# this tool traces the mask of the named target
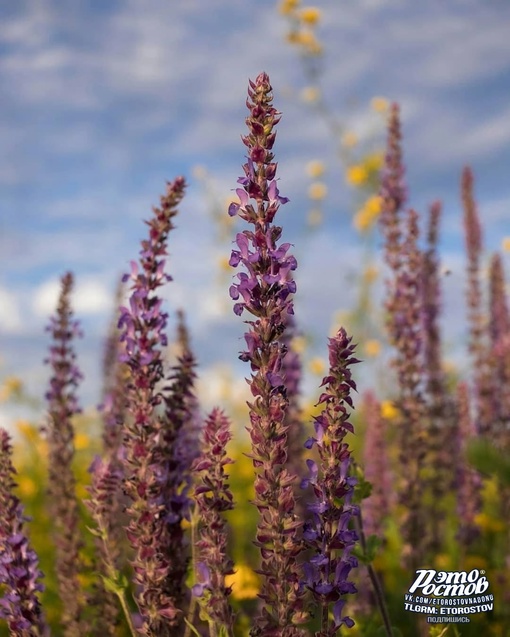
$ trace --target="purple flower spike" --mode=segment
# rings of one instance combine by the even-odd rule
[[[261,598],[263,605],[251,631],[252,637],[271,635],[299,637],[305,633],[295,625],[307,620],[303,610],[303,593],[296,566],[296,557],[300,550],[296,535],[301,523],[294,514],[296,504],[292,487],[297,478],[285,468],[287,462],[289,421],[286,417],[289,401],[285,384],[290,379],[283,363],[287,350],[283,337],[289,316],[293,314],[292,294],[297,290],[291,274],[298,267],[295,258],[289,254],[290,243],[279,243],[283,229],[272,224],[280,205],[288,201],[279,194],[276,179],[276,165],[272,151],[276,135],[274,128],[281,116],[272,105],[272,89],[267,74],[261,73],[249,86],[247,103],[249,114],[246,121],[249,133],[243,139],[247,152],[247,161],[243,167],[244,175],[237,182],[243,186],[236,191],[240,202],[230,206],[229,214],[235,214],[252,226],[236,236],[237,249],[233,250],[230,260],[231,266],[244,268],[230,289],[230,296],[235,302],[233,310],[237,316],[247,311],[254,319],[246,322],[250,327],[245,337],[248,349],[240,354],[240,360],[250,363],[252,374],[248,382],[255,401],[249,404],[251,426],[249,430],[252,443],[252,459],[256,470],[254,503],[259,510],[256,546],[260,548],[262,558],[259,572],[262,576]]]
[[[356,588],[348,579],[350,572],[358,563],[351,553],[358,538],[355,531],[348,529],[351,517],[358,514],[358,508],[351,504],[356,480],[348,475],[351,458],[350,448],[343,440],[346,434],[352,430],[347,407],[352,407],[351,391],[356,391],[356,386],[349,367],[359,361],[353,356],[354,348],[342,327],[334,338],[329,339],[329,351],[330,369],[322,384],[325,388],[318,402],[324,405],[323,411],[315,419],[322,431],[320,439],[316,441],[320,462],[316,463],[310,459],[306,461],[311,476],[302,481],[302,487],[312,486],[314,498],[306,507],[312,516],[305,525],[303,535],[304,545],[313,551],[313,555],[304,566],[305,576],[304,585],[310,590],[315,601],[321,610],[321,631],[316,633],[317,637],[333,637],[341,625],[353,626],[352,619],[341,614],[345,602],[344,595],[356,592]],[[333,603],[334,624],[329,620],[329,607]]]
[[[45,637],[50,634],[42,613],[38,594],[44,590],[40,580],[43,576],[38,567],[38,559],[25,534],[24,526],[27,520],[21,503],[12,491],[16,485],[14,481],[15,470],[11,461],[12,449],[8,432],[0,428],[0,516],[0,588],[6,588],[0,600],[0,618],[5,619],[12,637]]]
[[[174,556],[176,550],[168,521],[169,501],[169,474],[173,460],[166,443],[165,421],[156,410],[165,398],[157,387],[164,377],[161,349],[167,344],[166,332],[167,314],[161,310],[161,301],[156,292],[170,277],[163,271],[167,249],[168,234],[173,228],[173,219],[184,194],[185,184],[184,178],[178,177],[168,187],[159,207],[153,208],[153,218],[147,222],[150,236],[142,242],[138,267],[131,267],[131,294],[129,306],[121,308],[119,327],[123,329],[121,339],[125,346],[125,352],[120,359],[128,365],[128,382],[126,396],[129,415],[124,422],[124,489],[133,502],[127,511],[131,519],[126,532],[135,553],[133,563],[134,581],[138,588],[138,604],[143,621],[142,633],[150,637],[169,634],[179,621],[181,612],[177,606],[173,592],[175,584],[172,577]]]
[[[220,410],[214,409],[207,419],[204,431],[202,453],[196,460],[193,467],[195,472],[200,472],[200,477],[195,493],[201,527],[197,547],[200,561],[197,566],[200,583],[193,587],[193,594],[199,597],[204,596],[204,609],[216,629],[215,634],[233,635],[233,624],[234,616],[228,600],[231,590],[225,583],[226,576],[234,573],[232,560],[227,557],[227,526],[222,514],[226,511],[233,509],[233,497],[228,485],[225,467],[233,462],[226,454],[226,446],[231,438],[228,419]]]
[[[50,357],[45,361],[52,369],[50,387],[46,395],[48,402],[48,424],[43,430],[47,437],[49,452],[48,464],[49,470],[49,494],[50,514],[54,524],[54,539],[56,547],[56,572],[60,597],[63,603],[63,611],[61,619],[64,637],[78,637],[87,632],[83,617],[83,609],[84,601],[78,576],[81,569],[79,551],[82,544],[79,528],[79,512],[75,489],[76,482],[72,467],[74,456],[74,429],[72,421],[73,416],[81,411],[77,403],[76,388],[82,376],[75,363],[76,356],[73,347],[73,338],[81,334],[78,322],[73,320],[70,299],[74,279],[70,272],[62,276],[62,286],[56,313],[47,329],[51,333],[53,342],[50,348]]]

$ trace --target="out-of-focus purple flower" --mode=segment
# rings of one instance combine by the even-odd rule
[[[204,609],[219,634],[222,628],[227,636],[231,637],[233,633],[233,612],[228,600],[231,590],[225,583],[226,576],[234,573],[232,560],[227,557],[227,525],[221,513],[233,509],[233,497],[227,481],[228,477],[225,472],[225,466],[233,462],[227,455],[226,446],[231,438],[228,419],[220,410],[214,409],[207,419],[203,434],[203,443],[201,455],[194,462],[193,471],[201,474],[195,491],[195,497],[198,508],[200,528],[200,538],[196,544],[198,555],[199,583],[192,590],[196,596],[204,595]]]
[[[288,200],[279,194],[276,179],[276,165],[272,151],[276,135],[274,128],[281,116],[272,104],[272,90],[268,75],[262,72],[249,86],[247,105],[250,113],[246,121],[249,133],[242,139],[248,151],[247,162],[243,165],[244,175],[237,181],[243,186],[237,190],[239,202],[230,206],[229,214],[237,215],[253,227],[238,234],[230,262],[235,267],[243,266],[244,271],[237,274],[237,282],[230,287],[230,296],[235,301],[234,312],[239,316],[246,310],[254,320],[245,321],[250,327],[245,336],[247,350],[241,353],[240,359],[251,364],[252,375],[248,382],[254,399],[249,405],[253,463],[256,470],[254,503],[260,512],[255,545],[260,548],[262,560],[259,571],[262,576],[261,599],[264,603],[251,631],[252,637],[279,635],[286,637],[300,637],[304,632],[295,625],[306,619],[302,611],[302,597],[295,557],[301,551],[295,536],[302,523],[294,517],[295,502],[293,487],[296,478],[286,470],[288,425],[285,420],[288,401],[282,367],[287,348],[282,341],[287,315],[293,313],[292,295],[297,288],[291,276],[297,265],[295,258],[289,254],[290,243],[279,243],[283,229],[272,224],[280,205]]]
[[[182,608],[185,586],[185,581],[190,557],[182,523],[184,519],[189,521],[191,500],[189,494],[192,481],[192,463],[200,452],[200,433],[202,424],[194,386],[196,376],[195,371],[196,364],[194,356],[190,348],[189,337],[182,312],[178,312],[178,346],[180,350],[176,364],[167,380],[169,384],[163,388],[163,397],[165,406],[162,429],[167,458],[166,484],[163,495],[165,504],[170,543],[168,547],[169,554],[173,556],[170,576],[168,580],[168,593],[175,601]]]
[[[469,442],[477,433],[470,413],[469,390],[466,383],[459,383],[457,390],[459,429],[457,441],[457,510],[459,524],[457,539],[466,550],[479,535],[480,530],[475,521],[476,515],[480,513],[482,504],[481,497],[482,482],[478,473],[467,464],[466,452]]]
[[[311,593],[321,611],[321,628],[316,637],[333,637],[341,625],[351,626],[355,624],[349,616],[343,616],[344,595],[357,592],[354,584],[348,579],[351,570],[357,566],[357,560],[351,553],[358,539],[357,533],[349,527],[350,519],[358,514],[358,507],[352,504],[352,500],[356,479],[349,475],[351,453],[348,444],[344,442],[345,434],[353,431],[349,411],[353,407],[351,393],[357,389],[349,366],[359,362],[354,356],[354,346],[342,327],[333,338],[329,339],[329,354],[330,370],[320,386],[325,388],[320,396],[318,404],[324,404],[322,412],[315,418],[316,430],[321,432],[320,436],[311,439],[311,444],[317,447],[319,463],[307,459],[309,477],[302,481],[302,487],[312,486],[314,498],[306,507],[313,516],[304,524],[303,541],[306,547],[312,550],[313,555],[304,565],[305,576],[304,584]],[[330,621],[328,611],[333,603],[334,622]]]
[[[510,420],[510,319],[506,291],[506,285],[502,259],[499,254],[494,254],[491,260],[489,280],[490,281],[489,298],[490,313],[489,318],[489,330],[491,354],[490,361],[494,386],[496,390],[493,394],[492,398],[495,404],[497,420],[493,427],[494,439],[502,448],[506,448],[510,442],[510,431],[507,424]]]
[[[177,208],[184,194],[185,182],[181,176],[168,185],[159,208],[153,208],[153,217],[148,221],[149,235],[142,243],[139,264],[132,261],[131,274],[125,276],[123,281],[131,281],[131,294],[128,307],[122,307],[119,323],[125,348],[120,360],[126,363],[128,370],[126,398],[129,412],[124,424],[124,466],[125,476],[124,489],[133,502],[128,509],[130,520],[126,533],[135,553],[133,562],[134,580],[138,588],[138,605],[144,622],[141,632],[149,637],[167,636],[178,623],[181,611],[170,593],[173,555],[168,548],[173,545],[167,517],[168,494],[167,490],[172,450],[166,447],[164,420],[156,410],[163,401],[163,395],[158,387],[164,376],[161,350],[167,343],[166,332],[167,314],[161,309],[162,301],[157,294],[158,288],[171,279],[164,271],[168,234],[174,228],[172,220],[177,213]]]
[[[82,544],[79,528],[79,513],[75,487],[76,482],[72,467],[74,455],[74,432],[72,417],[80,411],[76,394],[76,388],[82,376],[75,363],[76,357],[73,347],[73,339],[81,334],[78,322],[73,320],[70,302],[70,296],[73,284],[73,275],[67,272],[62,278],[62,287],[56,313],[47,329],[51,333],[52,339],[49,358],[45,361],[52,369],[49,391],[45,394],[48,401],[48,421],[43,430],[46,434],[49,452],[48,462],[49,472],[48,484],[50,513],[54,527],[54,539],[56,547],[56,559],[55,566],[60,596],[64,605],[61,620],[64,637],[79,637],[86,632],[83,617],[83,609],[84,601],[78,578],[81,569],[79,551]]]
[[[38,557],[30,545],[25,532],[25,522],[29,520],[24,514],[23,506],[13,492],[16,485],[14,478],[16,472],[11,462],[12,452],[9,435],[4,429],[0,428],[0,587],[5,588],[4,592],[0,599],[0,618],[5,619],[12,637],[45,637],[50,634],[42,612],[38,594],[45,589],[40,581],[43,575],[38,566]]]
[[[381,414],[381,407],[373,392],[367,391],[363,398],[363,408],[366,424],[364,458],[364,476],[371,484],[372,488],[370,496],[363,503],[363,525],[366,535],[380,534],[385,520],[389,514],[393,491],[392,478],[387,449],[387,440],[386,423]]]
[[[467,268],[467,286],[466,291],[468,310],[469,342],[469,350],[473,361],[474,379],[474,387],[476,396],[477,428],[481,434],[492,435],[493,426],[497,418],[497,412],[493,399],[495,392],[494,382],[491,371],[491,355],[488,335],[485,325],[485,318],[482,303],[482,297],[480,265],[482,246],[482,234],[480,221],[473,191],[473,173],[467,166],[462,172],[461,192],[464,215],[464,223],[466,250],[468,259]]]

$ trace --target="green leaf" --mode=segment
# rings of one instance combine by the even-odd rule
[[[192,625],[186,617],[184,617],[184,620],[187,625],[191,630],[197,637],[201,637],[199,633],[196,628]]]

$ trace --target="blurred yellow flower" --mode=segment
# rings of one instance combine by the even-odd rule
[[[323,220],[323,215],[321,210],[317,209],[313,209],[308,213],[307,222],[310,227],[315,227],[321,224]]]
[[[28,498],[34,495],[37,491],[37,485],[31,477],[24,475],[20,475],[17,480],[18,485],[18,489],[21,496],[25,498]]]
[[[229,262],[229,258],[226,256],[221,256],[218,260],[218,264],[221,270],[226,272],[230,271],[231,266],[230,266]]]
[[[317,102],[320,98],[320,91],[317,87],[309,86],[304,88],[301,92],[301,99],[305,102],[310,103]]]
[[[309,177],[316,178],[320,177],[324,174],[325,170],[325,166],[323,162],[319,160],[314,160],[307,163],[306,170]]]
[[[255,599],[259,591],[259,579],[249,566],[242,564],[235,565],[235,574],[226,576],[225,581],[226,586],[232,586],[232,597],[239,600],[246,599]]]
[[[364,207],[367,212],[368,213],[376,218],[380,214],[382,207],[382,197],[375,195],[369,198],[365,203]]]
[[[363,233],[371,227],[373,223],[373,219],[371,215],[366,213],[368,212],[363,208],[356,213],[353,219],[353,225],[359,232]]]
[[[301,0],[283,0],[279,6],[279,10],[280,14],[285,15],[289,15],[295,11],[299,4]]]
[[[482,530],[495,533],[503,531],[505,528],[505,524],[501,521],[497,519],[491,517],[483,512],[476,515],[474,519],[475,522]]]
[[[371,196],[365,203],[363,207],[356,214],[353,220],[353,224],[358,231],[363,232],[371,227],[381,212],[382,202],[381,198],[378,196]]]
[[[38,438],[38,432],[36,428],[32,424],[26,420],[22,419],[16,422],[16,427],[19,433],[26,439],[33,442]]]
[[[347,131],[342,137],[342,142],[341,142],[343,146],[349,148],[353,147],[358,143],[358,139],[357,135],[353,132],[351,131]]]
[[[306,7],[302,9],[299,15],[300,19],[305,23],[311,25],[316,25],[321,17],[321,12],[318,8],[309,6],[311,7]]]
[[[309,363],[309,367],[310,371],[314,374],[320,375],[324,373],[326,368],[325,363],[323,359],[319,357],[314,357],[316,358],[311,359]]]
[[[324,199],[327,194],[327,187],[324,183],[320,182],[315,182],[310,185],[308,191],[308,195],[310,199],[315,200],[320,200]]]
[[[510,237],[504,237],[502,240],[502,249],[505,251],[510,251]]]
[[[373,282],[377,279],[378,273],[378,268],[375,266],[371,265],[366,268],[363,274],[363,276],[364,280],[368,283],[372,283]]]
[[[383,165],[384,158],[382,152],[375,152],[373,153],[367,154],[363,160],[363,165],[368,173],[375,173],[380,171]]]
[[[434,562],[434,566],[439,569],[444,570],[449,570],[453,567],[453,563],[452,559],[450,555],[445,553],[440,553],[435,556]]]
[[[368,357],[376,357],[380,354],[381,350],[381,343],[375,339],[371,339],[366,342],[364,347],[365,353]]]
[[[399,415],[399,411],[392,401],[386,400],[381,403],[381,416],[387,420],[392,420],[396,419]]]
[[[292,351],[296,353],[301,354],[305,351],[306,347],[306,341],[305,337],[301,336],[295,336],[291,341],[290,346]]]
[[[347,170],[346,174],[346,178],[347,182],[351,185],[358,186],[362,185],[367,182],[368,177],[368,173],[364,165],[351,165]]]
[[[373,110],[380,113],[386,113],[389,107],[389,103],[388,100],[382,97],[377,96],[377,97],[372,98],[371,102],[371,106]]]
[[[474,569],[483,570],[487,569],[488,565],[487,561],[484,557],[476,555],[467,555],[464,559],[463,570],[470,571]]]
[[[84,433],[80,432],[76,434],[75,439],[75,449],[79,451],[83,450],[88,448],[90,444],[90,439],[88,435]]]
[[[4,401],[9,400],[13,396],[19,395],[21,392],[23,387],[22,382],[18,377],[13,376],[5,379],[3,386],[0,389],[0,401]]]

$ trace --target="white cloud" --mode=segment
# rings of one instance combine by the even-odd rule
[[[72,293],[71,301],[72,307],[76,315],[92,315],[101,314],[111,309],[112,305],[112,292],[105,286],[103,282],[93,277],[79,279]],[[60,281],[55,279],[51,279],[40,285],[36,290],[33,297],[32,308],[33,312],[40,318],[46,318],[55,313],[56,308],[61,286]]]
[[[22,324],[21,314],[18,301],[15,295],[4,287],[0,287],[0,329],[5,332],[10,333],[15,333],[21,330]]]

